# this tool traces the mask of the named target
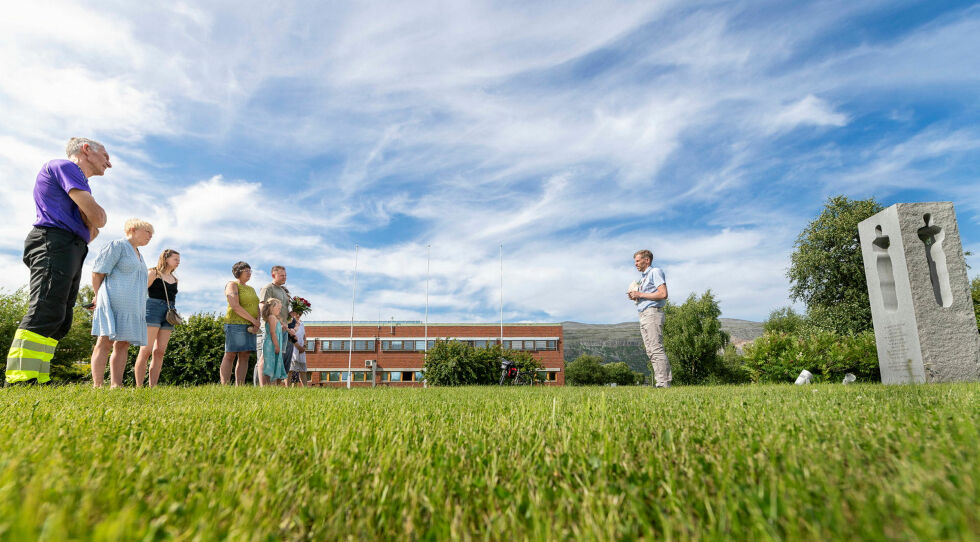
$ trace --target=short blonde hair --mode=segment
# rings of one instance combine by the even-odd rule
[[[154,231],[153,225],[143,219],[135,218],[131,218],[125,222],[124,229],[124,233],[127,233],[131,231],[135,231],[141,229],[146,230],[152,234]]]

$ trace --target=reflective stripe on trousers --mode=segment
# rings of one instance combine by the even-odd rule
[[[7,358],[6,380],[9,384],[34,379],[39,383],[50,381],[50,363],[53,357],[58,341],[24,329],[18,329],[15,333]]]

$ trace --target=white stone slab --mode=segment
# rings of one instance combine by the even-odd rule
[[[882,381],[887,384],[980,380],[980,336],[977,331],[967,271],[952,202],[896,204],[861,222],[858,229],[866,273]]]

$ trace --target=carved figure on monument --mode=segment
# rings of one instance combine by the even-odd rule
[[[866,274],[882,382],[888,384],[980,380],[980,336],[977,331],[967,271],[952,202],[897,203],[862,222],[858,228]]]

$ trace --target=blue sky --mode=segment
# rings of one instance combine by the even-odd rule
[[[712,289],[727,317],[763,320],[772,309],[789,304],[785,274],[796,237],[830,196],[873,197],[886,205],[907,201],[954,201],[964,248],[980,255],[980,6],[972,2],[635,2],[179,3],[80,2],[9,6],[0,24],[0,242],[0,287],[10,290],[28,282],[19,254],[34,215],[30,194],[39,165],[62,154],[67,137],[80,134],[106,143],[115,167],[92,183],[94,196],[107,207],[111,223],[92,249],[120,236],[123,222],[134,215],[152,221],[158,232],[144,252],[154,259],[164,247],[182,251],[180,308],[185,312],[224,310],[222,288],[235,261],[246,260],[257,270],[253,285],[265,284],[272,264],[288,266],[290,290],[313,301],[315,320],[349,320],[355,244],[360,245],[355,319],[418,320],[425,316],[427,248],[430,252],[429,321],[494,321],[499,317],[499,245],[503,245],[504,320],[609,323],[635,319],[633,304],[625,299],[635,249],[650,248],[666,273],[673,300]],[[971,256],[972,275],[980,270],[979,256]]]

